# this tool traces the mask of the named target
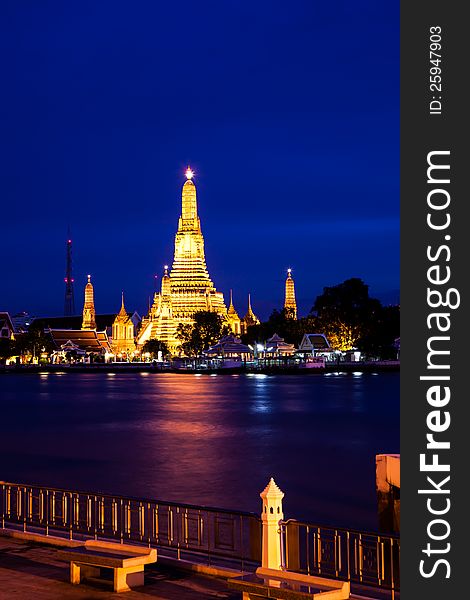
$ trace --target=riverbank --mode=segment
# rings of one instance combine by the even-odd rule
[[[59,374],[74,373],[134,373],[138,372],[155,373],[173,373],[186,374],[191,373],[212,375],[254,374],[286,374],[311,375],[335,372],[335,373],[400,371],[400,361],[374,361],[372,362],[344,362],[327,364],[323,367],[312,368],[296,365],[257,365],[223,368],[181,367],[163,366],[156,363],[128,363],[84,364],[36,365],[0,365],[0,373],[6,374],[10,373],[21,374],[38,374],[55,373]]]

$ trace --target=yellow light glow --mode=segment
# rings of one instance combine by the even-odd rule
[[[185,173],[187,179],[190,180],[193,178],[194,174],[193,170],[191,169],[189,165],[188,165],[187,169]]]

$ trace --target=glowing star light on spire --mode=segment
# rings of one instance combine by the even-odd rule
[[[190,168],[189,164],[185,173],[187,179],[190,180],[194,177],[194,171]]]

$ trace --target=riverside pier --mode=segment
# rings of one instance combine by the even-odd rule
[[[305,368],[300,364],[270,361],[264,363],[260,362],[256,364],[241,364],[237,366],[226,366],[208,363],[199,364],[193,361],[180,361],[176,363],[140,362],[99,363],[86,364],[82,363],[63,364],[25,365],[0,365],[0,373],[94,373],[122,373],[126,372],[173,373],[222,374],[220,375],[255,373],[276,374],[291,374],[308,375],[340,372],[344,373],[365,372],[383,372],[400,371],[400,361],[343,362],[339,363],[324,363],[316,368]]]

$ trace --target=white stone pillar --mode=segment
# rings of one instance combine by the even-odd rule
[[[282,505],[282,501],[284,494],[277,485],[272,477],[267,486],[260,494],[262,501],[262,567],[272,569],[281,570],[281,534],[279,525],[279,521],[284,519]]]

